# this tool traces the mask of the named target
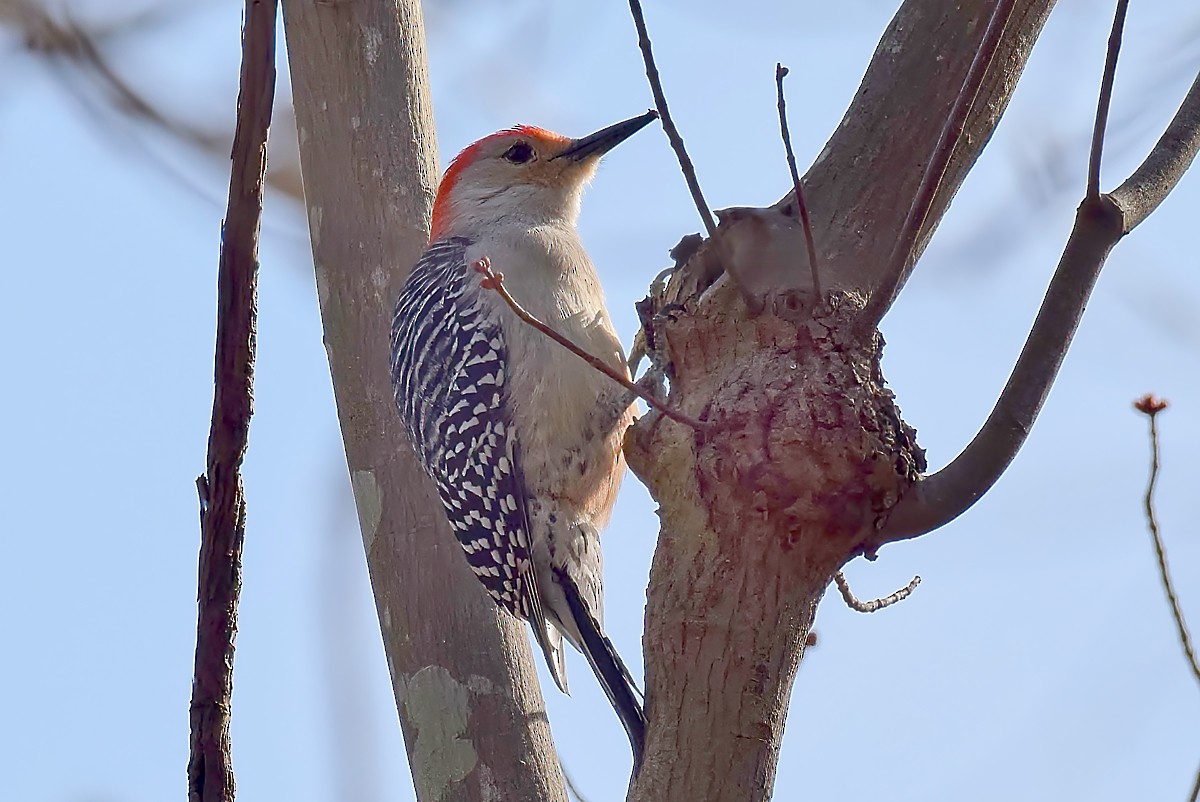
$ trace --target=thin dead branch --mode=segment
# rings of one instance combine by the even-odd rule
[[[245,530],[245,502],[240,471],[247,444],[248,428],[253,409],[253,377],[256,343],[256,286],[259,267],[257,249],[262,209],[266,148],[275,84],[275,28],[278,0],[247,0],[236,130],[234,140],[229,196],[219,260],[214,402],[209,436],[206,474],[197,481],[201,506],[201,536],[198,584],[198,620],[193,689],[190,711],[191,730],[188,784],[189,802],[233,802],[234,790],[229,725],[238,600],[241,586],[241,556]]]
[[[1157,425],[1157,415],[1168,407],[1167,401],[1148,394],[1134,403],[1134,408],[1148,418],[1151,450],[1151,463],[1148,483],[1144,499],[1144,508],[1156,555],[1161,581],[1169,603],[1182,647],[1190,668],[1198,683],[1200,683],[1200,661],[1198,661],[1171,576],[1154,506],[1154,497],[1160,466],[1160,446]]]
[[[857,327],[862,334],[877,326],[893,303],[897,291],[911,271],[920,235],[924,229],[947,168],[963,134],[967,120],[999,45],[1006,26],[1015,6],[1015,0],[999,0],[991,16],[986,31],[925,169],[896,242],[888,259],[882,281],[873,289],[870,299],[861,316]]]
[[[606,363],[575,344],[530,313],[509,293],[504,283],[504,275],[492,270],[489,258],[485,256],[472,263],[472,267],[483,276],[481,284],[484,288],[496,291],[520,319],[548,337],[633,394],[642,399],[649,405],[671,419],[699,431],[706,431],[709,426],[665,404],[618,372]]]
[[[705,200],[692,163],[688,155],[681,136],[673,122],[652,52],[652,46],[639,0],[630,0],[630,7],[638,34],[639,45],[645,65],[646,73],[664,130],[676,155],[696,207],[703,221],[709,237],[715,240],[717,228],[712,212]]]
[[[796,199],[797,215],[804,233],[814,292],[818,297],[822,296],[816,250],[807,207],[790,137],[787,121],[786,106],[783,81],[790,70],[778,62],[776,68],[777,102],[782,138]]]
[[[834,576],[834,581],[844,601],[851,609],[861,613],[872,613],[902,601],[912,594],[921,581],[920,576],[915,576],[908,585],[885,597],[865,602],[860,600],[855,597],[843,572],[839,571]]]
[[[1088,178],[1086,197],[1090,199],[1098,198],[1100,193],[1100,171],[1103,152],[1105,134],[1109,113],[1117,63],[1129,0],[1118,0],[1108,44],[1105,64],[1102,79],[1090,152]]]

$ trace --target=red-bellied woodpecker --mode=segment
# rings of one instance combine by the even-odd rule
[[[446,170],[434,206],[429,248],[414,267],[401,292],[392,326],[392,376],[396,402],[419,458],[436,485],[450,523],[477,578],[501,608],[529,621],[558,687],[567,692],[562,636],[584,654],[629,734],[636,766],[640,761],[645,720],[629,674],[602,628],[603,585],[599,532],[608,522],[624,469],[620,443],[633,415],[632,398],[617,384],[518,318],[498,294],[482,288],[474,264],[486,257],[512,294],[534,315],[620,372],[626,372],[622,349],[606,309],[598,277],[575,229],[582,191],[604,153],[658,117],[652,111],[577,140],[525,125],[491,135],[466,148]]]

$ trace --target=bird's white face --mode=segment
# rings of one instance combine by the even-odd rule
[[[508,221],[516,223],[536,223],[542,220],[573,220],[577,218],[582,189],[594,174],[601,154],[591,154],[582,159],[556,158],[575,141],[540,129],[522,128],[495,134],[472,145],[455,160],[443,179],[434,213],[434,234],[466,233],[471,230]]]
[[[539,128],[523,126],[493,134],[469,146],[452,162],[442,181],[434,207],[431,239],[463,234],[504,223],[535,225],[552,221],[574,222],[577,218],[583,188],[595,173],[599,161],[606,152],[654,119],[656,115],[648,113],[579,139],[573,139]]]

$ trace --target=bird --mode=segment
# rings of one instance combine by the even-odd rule
[[[578,139],[524,124],[488,135],[464,149],[446,169],[433,205],[429,245],[401,286],[391,327],[391,375],[396,405],[420,462],[432,479],[467,562],[487,593],[505,611],[529,622],[557,688],[568,694],[563,638],[584,655],[629,736],[636,770],[641,761],[646,721],[634,680],[604,630],[601,531],[607,526],[625,468],[620,444],[635,412],[632,394],[518,317],[500,294],[481,285],[480,266],[489,264],[509,291],[533,315],[628,378],[622,346],[607,311],[599,278],[576,230],[582,194],[604,155],[659,116],[652,110]]]

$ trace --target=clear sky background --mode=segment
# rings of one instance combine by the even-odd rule
[[[17,802],[157,802],[185,797],[198,523],[194,478],[202,471],[211,403],[216,264],[228,166],[116,112],[88,75],[30,54],[8,28],[0,36],[0,329],[4,345],[0,479],[0,798]],[[919,573],[925,581],[907,602],[869,617],[850,612],[833,592],[818,613],[819,643],[800,667],[778,774],[778,800],[1183,800],[1200,762],[1200,690],[1187,671],[1157,575],[1141,506],[1148,465],[1146,423],[1129,404],[1147,390],[1166,396],[1159,514],[1186,612],[1200,628],[1200,539],[1195,508],[1200,427],[1200,171],[1194,170],[1160,210],[1112,254],[1045,411],[1015,464],[986,499],[948,528],[846,570],[860,598],[886,595]],[[272,195],[263,234],[256,410],[245,471],[249,513],[233,714],[234,755],[240,799],[306,802],[399,802],[413,798],[343,459],[300,204]],[[1096,0],[1061,0],[994,140],[956,200],[910,284],[885,322],[885,373],[934,468],[947,463],[977,430],[1007,377],[1082,198],[1089,131],[1112,7]],[[662,0],[648,4],[647,16],[671,104],[713,206],[770,204],[790,186],[777,132],[774,62],[788,64],[792,137],[802,166],[818,153],[849,101],[895,4],[876,0],[794,3]],[[475,138],[521,121],[579,136],[651,106],[626,4],[448,1],[427,3],[433,93],[442,163]],[[240,3],[121,6],[68,3],[77,19],[118,27],[139,8],[167,8],[151,23],[103,42],[114,69],[171,117],[220,136],[232,131],[239,51]],[[633,307],[681,234],[701,228],[662,131],[652,127],[611,153],[585,200],[581,227],[626,344],[636,331]],[[1161,132],[1200,64],[1200,17],[1190,0],[1133,3],[1117,83],[1104,187],[1123,179]],[[629,761],[625,736],[579,656],[570,657],[574,696],[562,698],[542,675],[552,726],[564,763],[593,801],[622,798]],[[640,667],[640,623],[657,522],[647,492],[630,476],[606,539],[607,623],[621,652]],[[283,127],[272,144],[277,164],[294,157]]]

